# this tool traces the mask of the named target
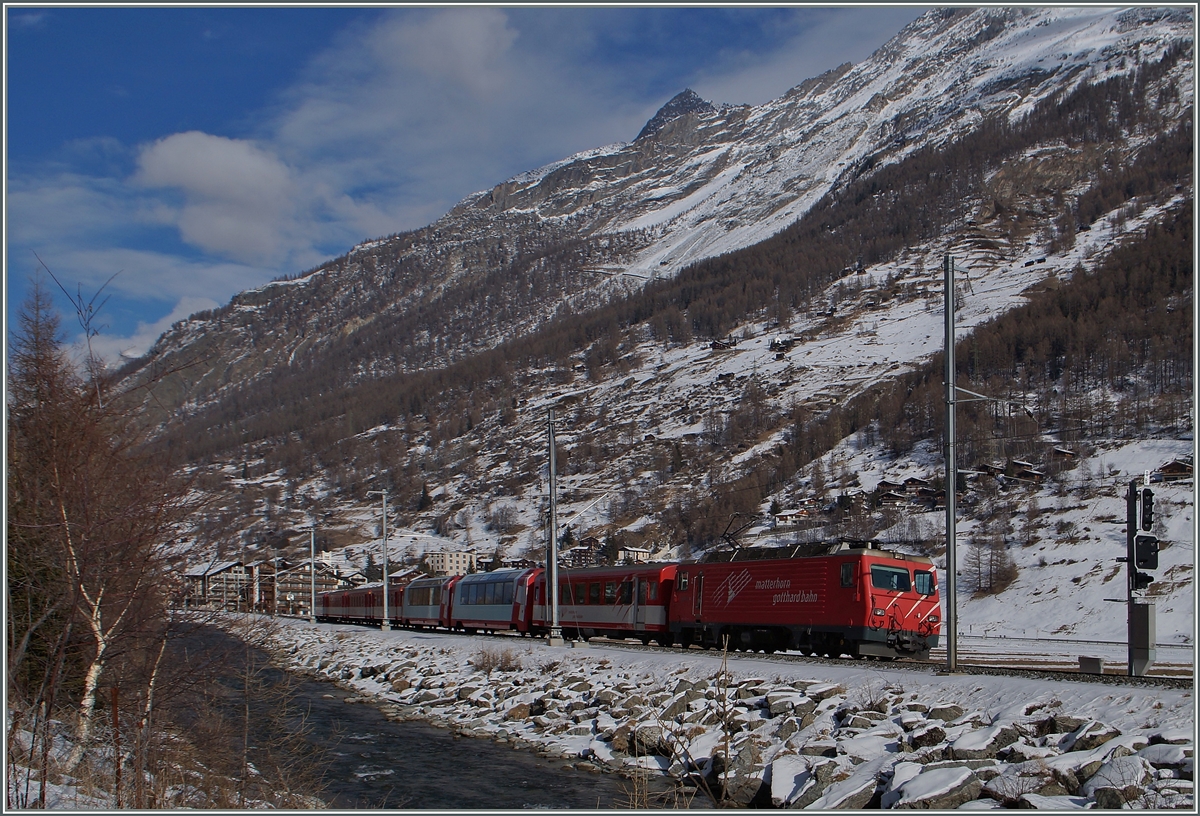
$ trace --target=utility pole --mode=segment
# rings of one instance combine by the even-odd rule
[[[1158,568],[1158,539],[1150,532],[1153,522],[1153,493],[1149,487],[1148,472],[1140,489],[1137,478],[1130,482],[1127,494],[1127,555],[1123,560],[1127,563],[1127,590],[1128,676],[1143,676],[1156,659],[1156,605],[1138,598],[1136,593],[1144,591],[1155,578],[1139,569],[1153,570]]]
[[[387,531],[387,495],[385,491],[368,491],[367,495],[380,495],[382,499],[382,531],[383,549],[382,562],[383,584],[383,599],[381,631],[391,631],[388,604],[388,560]]]
[[[315,519],[310,526],[310,612],[309,619],[310,623],[316,623],[316,593],[315,570]]]
[[[554,427],[554,409],[550,407],[548,417],[549,463],[549,537],[547,561],[547,596],[551,609],[550,631],[547,641],[549,645],[564,645],[558,614],[558,572],[557,568],[558,554],[556,500],[556,461]]]
[[[956,403],[954,269],[953,258],[948,254],[944,258],[945,367],[946,409],[945,432],[946,510],[946,566],[945,626],[947,650],[947,672],[957,672],[957,641],[956,580],[957,568],[956,545],[956,425],[955,421]]]

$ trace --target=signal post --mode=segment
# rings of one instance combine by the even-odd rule
[[[1153,524],[1153,491],[1148,487],[1148,477],[1140,487],[1137,479],[1130,482],[1127,497],[1127,556],[1123,559],[1128,565],[1127,599],[1128,605],[1128,676],[1143,676],[1156,659],[1155,605],[1140,596],[1155,578],[1142,570],[1158,569],[1158,539],[1150,531]]]

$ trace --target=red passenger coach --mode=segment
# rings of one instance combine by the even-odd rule
[[[380,625],[383,617],[383,591],[382,582],[321,593],[317,619],[322,622],[341,622]],[[398,622],[404,589],[400,587],[392,587],[389,596],[389,619],[393,622]]]
[[[637,637],[647,643],[653,639],[665,645],[672,641],[668,625],[668,605],[678,564],[644,564],[632,566],[587,568],[583,569],[559,569],[559,623],[566,637],[590,637],[599,635],[622,638]],[[535,603],[532,613],[533,627],[538,631],[548,631],[550,624],[545,572],[537,576],[535,586]]]
[[[727,635],[730,649],[774,651],[794,648],[808,654],[926,658],[937,644],[941,615],[934,568],[930,559],[844,545],[830,555],[803,558],[678,565],[671,600],[670,629],[683,646],[693,643],[721,648]]]

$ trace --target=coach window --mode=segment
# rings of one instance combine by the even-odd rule
[[[906,569],[879,565],[871,565],[872,586],[877,589],[905,592],[911,589],[910,575]]]
[[[617,599],[617,583],[614,581],[605,582],[604,599],[604,603],[611,605],[616,603]]]
[[[512,583],[506,583],[502,585],[503,589],[501,603],[506,605],[513,603],[514,587]]]
[[[593,582],[589,584],[588,601],[589,604],[597,605],[601,603],[601,584],[598,582]]]
[[[587,601],[587,597],[586,584],[581,582],[574,585],[575,586],[572,603],[577,604],[586,605]]]
[[[841,587],[849,587],[853,586],[853,580],[854,564],[849,562],[841,564]]]
[[[916,592],[923,595],[932,595],[935,591],[934,577],[932,572],[919,570],[914,573],[914,587]]]
[[[630,581],[626,581],[620,584],[618,604],[629,605],[633,603],[633,583]]]
[[[644,579],[639,581],[638,592],[638,603],[642,605],[646,604],[648,601],[648,597],[650,582]]]

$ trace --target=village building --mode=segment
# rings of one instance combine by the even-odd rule
[[[444,551],[426,553],[425,558],[426,565],[432,574],[448,576],[455,575],[463,575],[476,570],[477,566],[475,552],[450,552]]]
[[[623,547],[618,550],[618,559],[621,564],[638,564],[648,562],[651,554],[649,549],[630,547]]]
[[[1184,458],[1175,459],[1162,465],[1157,471],[1161,476],[1161,481],[1175,481],[1185,479],[1193,478],[1193,462],[1191,457],[1182,457]]]

